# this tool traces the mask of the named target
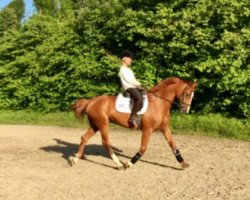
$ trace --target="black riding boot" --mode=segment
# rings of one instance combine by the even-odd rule
[[[128,123],[133,126],[137,126],[138,124],[136,122],[136,114],[141,108],[140,102],[134,102],[134,106],[133,106],[131,114],[128,120]]]

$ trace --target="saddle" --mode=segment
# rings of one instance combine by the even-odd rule
[[[119,93],[119,95],[118,95],[115,103],[115,107],[116,111],[123,113],[131,113],[131,112],[133,105],[134,101],[133,99],[128,92],[124,91],[124,92]],[[146,91],[142,92],[143,100],[143,105],[141,109],[137,114],[137,115],[141,115],[145,113],[147,111],[148,105],[148,100],[146,92],[144,92]]]

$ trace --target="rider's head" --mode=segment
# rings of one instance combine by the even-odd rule
[[[121,57],[123,64],[127,65],[127,66],[131,65],[131,64],[133,57],[132,53],[130,51],[126,50],[122,52]]]

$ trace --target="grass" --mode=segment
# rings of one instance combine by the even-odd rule
[[[228,118],[223,116],[219,114],[209,114],[207,115],[173,115],[172,121],[171,122],[171,126],[173,131],[181,132],[183,134],[184,131],[191,132],[196,135],[202,135],[216,137],[224,137],[237,139],[239,140],[250,141],[250,119],[241,120],[234,118]]]
[[[200,115],[190,114],[186,115],[186,114],[173,113],[171,119],[171,128],[173,133],[180,134],[184,134],[199,135],[215,137],[224,137],[237,139],[239,140],[250,141],[250,119],[241,120],[233,118],[227,118],[223,116],[218,114]],[[44,113],[37,112],[26,110],[19,111],[5,110],[0,110],[0,124],[18,124],[37,125],[50,126],[73,127],[78,128],[87,127],[87,121],[85,117],[82,122],[76,120],[72,112],[66,112]],[[119,129],[120,127],[116,125],[112,125],[111,124],[112,128]]]
[[[73,127],[77,128],[82,127],[85,125],[87,125],[86,120],[83,120],[83,123],[81,123],[77,120],[75,118],[73,113],[71,112],[63,112],[45,113],[37,112],[26,110],[17,111],[7,110],[0,110],[0,124],[16,124],[25,125],[23,124],[32,125],[53,126],[69,127]]]

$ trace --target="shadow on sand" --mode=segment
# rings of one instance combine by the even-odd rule
[[[70,143],[56,138],[52,140],[56,140],[57,144],[52,146],[41,147],[40,149],[45,151],[48,152],[54,152],[62,154],[62,157],[68,161],[69,161],[69,157],[74,155],[78,150],[79,145],[78,144]],[[106,158],[110,158],[106,150],[102,145],[90,144],[85,146],[84,152],[85,156],[92,155],[102,156]],[[140,162],[144,162],[145,163],[168,168],[176,170],[184,170],[181,168],[179,168],[162,164],[141,159]],[[132,158],[124,154],[123,151],[113,146],[112,147],[113,151],[115,152],[117,156],[125,158],[130,160]],[[116,167],[111,166],[107,165],[85,158],[84,160],[107,167],[116,169]]]

